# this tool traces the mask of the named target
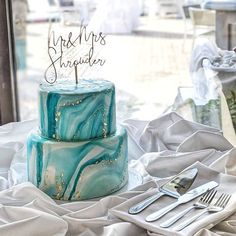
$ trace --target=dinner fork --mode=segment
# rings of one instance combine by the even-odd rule
[[[211,204],[203,211],[189,219],[180,224],[174,228],[172,230],[179,231],[183,229],[192,223],[196,220],[201,216],[205,214],[206,213],[215,213],[221,211],[225,208],[229,201],[232,195],[223,193],[219,198],[214,204]]]
[[[212,201],[215,196],[217,192],[217,190],[212,190],[207,192],[200,198],[200,199],[191,206],[179,213],[175,215],[166,221],[160,224],[160,227],[166,228],[171,226],[173,224],[180,219],[189,212],[194,209],[202,209],[207,208]]]

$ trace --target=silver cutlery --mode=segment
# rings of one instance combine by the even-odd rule
[[[212,190],[207,192],[200,198],[200,199],[191,206],[177,214],[172,217],[166,221],[160,224],[160,227],[165,228],[169,227],[172,225],[188,213],[192,210],[195,209],[202,209],[207,208],[212,201],[215,196],[217,192],[216,190]]]
[[[193,168],[191,169],[185,170],[160,187],[158,190],[158,192],[151,196],[138,203],[133,206],[128,210],[129,214],[136,214],[141,212],[142,211],[162,196],[165,195],[172,196],[170,197],[178,198],[182,195],[186,193],[191,186],[194,181],[196,177],[198,172],[197,168]]]
[[[180,224],[172,230],[179,231],[183,229],[188,226],[200,217],[206,213],[215,213],[221,211],[225,208],[229,201],[232,195],[223,193],[216,202],[215,204],[211,205],[211,204],[203,211],[189,219]]]
[[[151,222],[157,220],[163,216],[167,213],[175,208],[180,205],[188,202],[200,196],[206,192],[213,189],[218,186],[218,183],[214,182],[216,181],[211,181],[196,188],[190,191],[179,197],[177,201],[168,206],[161,209],[147,216],[146,219],[147,222]]]

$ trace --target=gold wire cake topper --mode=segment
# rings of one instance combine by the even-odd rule
[[[54,84],[60,76],[62,77],[65,75],[63,70],[69,69],[74,72],[75,80],[77,85],[79,81],[78,76],[78,69],[79,65],[87,64],[90,68],[95,65],[103,66],[106,60],[97,57],[97,52],[95,49],[96,46],[102,46],[106,45],[105,35],[101,31],[98,35],[91,31],[89,33],[87,27],[82,24],[79,29],[79,33],[69,32],[66,36],[62,35],[56,36],[55,30],[51,30],[51,26],[49,29],[48,36],[48,46],[47,50],[50,62],[50,64],[47,68],[44,75],[45,80],[50,84]]]

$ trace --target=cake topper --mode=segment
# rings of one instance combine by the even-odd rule
[[[50,64],[47,68],[44,75],[46,81],[51,84],[54,84],[60,76],[62,77],[64,76],[64,72],[61,73],[61,69],[64,70],[67,68],[72,69],[74,72],[76,84],[78,84],[78,66],[81,65],[86,64],[91,67],[95,65],[103,66],[106,60],[96,57],[95,48],[96,45],[102,46],[106,45],[105,35],[101,32],[98,34],[96,34],[92,31],[88,33],[87,27],[82,24],[80,28],[78,33],[74,32],[69,32],[67,36],[62,35],[56,36],[56,33],[49,28],[48,39],[48,53]]]

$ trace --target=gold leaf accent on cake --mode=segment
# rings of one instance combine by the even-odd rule
[[[60,199],[61,198],[63,193],[63,189],[65,185],[65,182],[63,178],[64,177],[64,173],[62,171],[61,175],[56,177],[56,183],[55,185],[57,193],[56,194],[56,199]]]
[[[57,184],[56,187],[57,191],[60,192],[62,191],[62,185]]]
[[[77,101],[68,102],[61,105],[60,106],[60,107],[64,107],[73,106],[80,104],[83,100],[75,100]]]
[[[60,194],[61,193],[57,193],[55,199],[60,200],[61,199]]]
[[[75,197],[78,201],[80,198],[80,192],[76,192]]]
[[[61,113],[62,112],[56,112],[55,116],[58,117],[60,117]]]
[[[103,138],[106,138],[107,136],[107,129],[106,116],[106,112],[107,112],[105,108],[103,111],[102,117],[103,115],[103,127],[102,131],[103,133]]]

